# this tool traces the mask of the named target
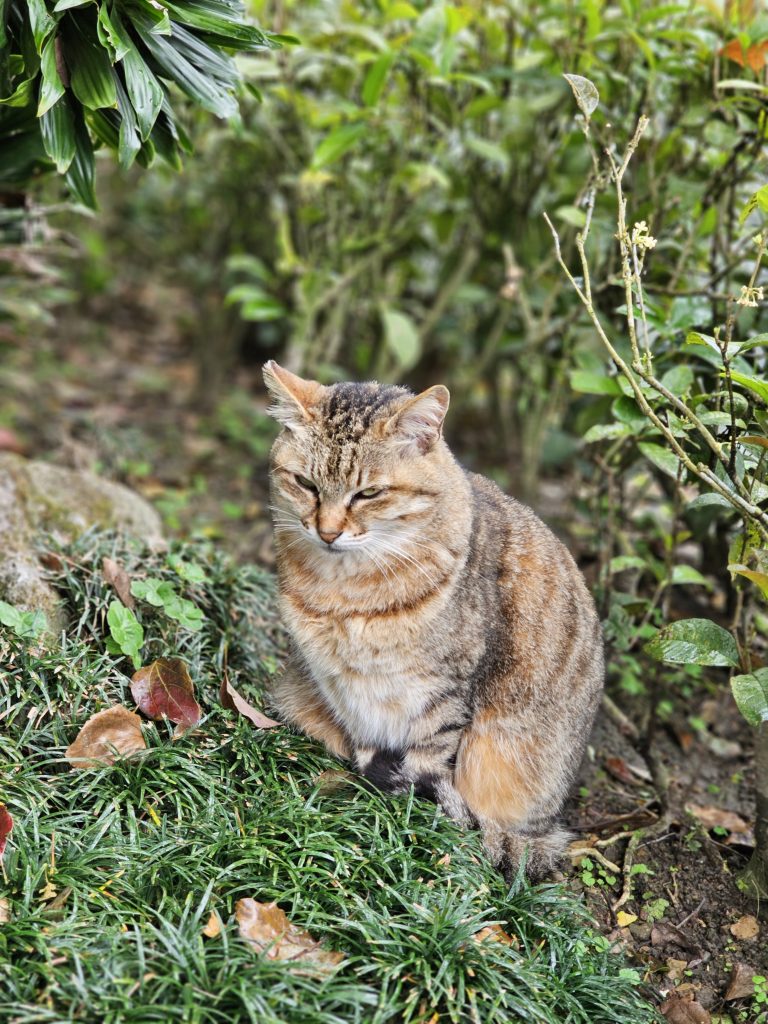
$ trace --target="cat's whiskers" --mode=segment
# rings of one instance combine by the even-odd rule
[[[437,586],[439,579],[429,572],[422,563],[412,556],[390,541],[380,536],[372,535],[372,543],[380,554],[389,555],[397,560],[406,568],[413,568],[422,574],[432,587]]]

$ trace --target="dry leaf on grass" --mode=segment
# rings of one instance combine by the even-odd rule
[[[619,927],[627,927],[638,920],[638,915],[619,910],[616,915],[616,920]]]
[[[758,921],[753,915],[744,915],[736,922],[730,926],[730,931],[733,936],[741,940],[748,940],[754,938],[759,934],[760,928]]]
[[[6,841],[13,829],[13,819],[5,804],[0,804],[0,860],[1,862],[6,846]]]
[[[225,676],[220,685],[220,701],[225,708],[236,711],[240,715],[248,719],[256,727],[262,729],[269,729],[283,724],[266,716],[243,698]]]
[[[0,898],[0,925],[10,922],[11,918],[10,913],[10,906],[8,900],[4,898]]]
[[[735,812],[713,806],[707,806],[687,805],[686,810],[693,815],[708,829],[719,827],[724,828],[731,832],[748,832],[749,824]]]
[[[472,936],[473,940],[478,943],[489,942],[497,942],[517,948],[519,945],[519,941],[516,936],[511,936],[503,930],[497,922],[481,929]]]
[[[215,938],[219,936],[222,930],[222,923],[220,918],[216,911],[211,911],[210,915],[206,924],[201,933],[208,938]]]
[[[300,929],[289,921],[286,915],[274,902],[266,904],[247,897],[236,902],[235,913],[241,937],[258,952],[273,960],[298,962],[323,970],[330,970],[344,959],[343,953],[326,950],[307,932]]]
[[[734,965],[727,989],[724,998],[727,1001],[745,998],[753,995],[755,988],[753,978],[757,973],[750,965],[740,962]]]
[[[160,719],[164,717],[186,729],[195,726],[202,716],[202,712],[194,697],[192,682],[185,662],[179,658],[159,658],[151,664],[140,669],[132,675],[131,692],[141,711],[152,719]]]
[[[349,785],[355,777],[353,773],[344,770],[332,769],[327,769],[312,779],[319,793],[325,795],[333,793]]]
[[[653,925],[650,937],[651,946],[660,947],[667,945],[674,945],[695,952],[697,948],[683,932],[676,925],[662,921]]]
[[[127,756],[147,748],[141,728],[140,716],[119,705],[104,710],[92,716],[81,729],[75,740],[66,750],[65,756],[71,763],[72,768],[81,769],[113,764],[117,756]]]
[[[102,561],[102,574],[106,583],[111,586],[122,603],[131,610],[135,610],[135,601],[131,592],[131,578],[123,566],[112,558],[104,557]]]
[[[669,1024],[710,1024],[711,1017],[708,1011],[699,1003],[695,1000],[692,992],[679,993],[674,992],[660,1005],[660,1010]]]

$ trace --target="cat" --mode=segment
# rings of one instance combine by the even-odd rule
[[[458,465],[441,434],[450,394],[441,384],[416,395],[402,387],[373,383],[339,383],[327,386],[299,377],[270,360],[262,372],[273,403],[269,411],[283,427],[271,451],[271,497],[281,612],[291,638],[291,655],[268,698],[277,717],[322,742],[332,754],[350,761],[373,785],[390,792],[414,791],[439,803],[452,818],[482,830],[488,855],[509,879],[522,867],[533,880],[553,871],[569,838],[557,820],[582,758],[604,683],[602,634],[594,603],[569,551],[530,509],[504,494],[493,482]]]

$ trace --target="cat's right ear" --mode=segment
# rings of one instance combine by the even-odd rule
[[[313,420],[312,407],[316,404],[324,387],[320,383],[303,379],[277,364],[274,360],[270,360],[263,366],[263,377],[273,402],[268,411],[271,416],[288,428],[304,426]]]

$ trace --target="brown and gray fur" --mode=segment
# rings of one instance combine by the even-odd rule
[[[441,436],[449,395],[440,385],[415,396],[402,387],[345,383],[325,386],[299,378],[270,361],[263,372],[274,403],[271,412],[284,426],[272,450],[271,486],[281,610],[292,640],[292,654],[270,697],[278,716],[319,740],[383,790],[398,792],[410,788],[437,801],[455,819],[481,827],[490,856],[509,876],[523,859],[532,878],[552,870],[568,838],[556,822],[584,752],[603,684],[602,639],[594,603],[569,552],[531,510],[503,493],[493,482],[460,468]]]

